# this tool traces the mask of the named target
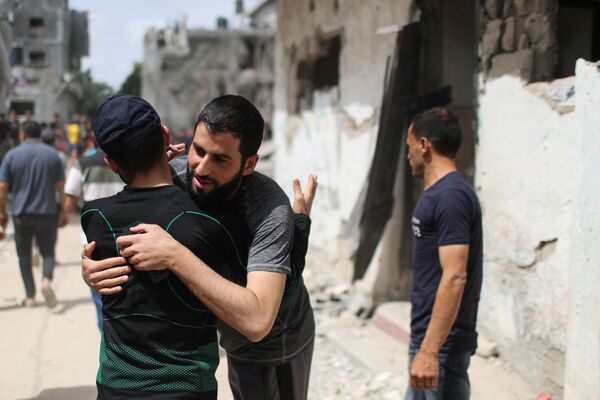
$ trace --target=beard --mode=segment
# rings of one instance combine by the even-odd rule
[[[204,206],[213,205],[229,200],[234,193],[235,193],[239,186],[243,177],[243,162],[241,167],[237,174],[229,181],[219,185],[216,181],[209,179],[204,179],[214,183],[214,188],[208,192],[201,191],[195,188],[193,184],[193,176],[192,172],[188,167],[187,174],[187,179],[186,186],[188,192],[194,201],[200,205]]]

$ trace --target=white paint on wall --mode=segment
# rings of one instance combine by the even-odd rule
[[[561,355],[565,350],[569,297],[569,269],[571,253],[573,214],[577,199],[575,181],[578,148],[575,113],[560,114],[542,98],[531,91],[517,77],[505,76],[487,83],[485,92],[479,99],[479,143],[477,148],[475,181],[483,211],[484,239],[484,278],[478,322],[481,331],[495,340],[509,352],[513,351],[532,356],[525,365],[537,368],[554,383],[562,386],[562,357],[546,356],[542,351],[554,351]],[[513,362],[518,363],[517,357],[513,353]]]
[[[576,65],[576,85],[575,106],[577,142],[576,163],[576,211],[571,252],[569,311],[564,396],[565,400],[585,400],[600,399],[600,304],[598,295],[600,291],[600,247],[598,241],[600,230],[600,186],[597,181],[600,164],[600,63],[593,64],[580,59]]]

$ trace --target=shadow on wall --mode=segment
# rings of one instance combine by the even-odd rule
[[[28,399],[22,399],[25,400],[93,400],[97,398],[97,390],[95,386],[77,386],[79,387],[62,388],[58,388],[48,389],[43,391],[36,397]]]

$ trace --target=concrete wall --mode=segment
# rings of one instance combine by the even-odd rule
[[[484,280],[479,315],[479,330],[498,343],[501,355],[528,377],[536,389],[559,392],[562,385],[569,297],[569,266],[571,261],[572,227],[576,197],[574,177],[576,173],[577,141],[575,114],[567,107],[573,98],[560,98],[556,104],[544,97],[544,93],[551,93],[561,86],[574,87],[574,78],[552,83],[540,83],[526,86],[518,77],[507,75],[487,82],[484,93],[480,96],[478,144],[475,180],[483,211],[484,241]]]
[[[575,129],[577,149],[575,156],[575,209],[571,244],[569,309],[565,381],[565,400],[591,400],[600,398],[600,303],[598,299],[600,284],[600,248],[597,244],[600,221],[600,187],[598,183],[597,172],[600,168],[600,113],[600,63],[592,64],[580,59],[576,65],[576,97],[575,104],[576,124]]]
[[[330,261],[341,260],[348,261],[350,256],[341,247],[341,236],[355,209],[372,161],[383,91],[386,61],[393,51],[397,31],[409,21],[410,1],[384,0],[371,1],[351,0],[334,1],[282,0],[278,2],[278,22],[276,60],[274,138],[277,151],[275,158],[275,178],[285,188],[289,188],[293,177],[304,177],[311,172],[319,176],[319,189],[313,211],[312,245],[324,250]],[[336,85],[306,92],[299,67],[301,63],[309,64],[324,54],[323,42],[340,37],[341,47],[339,55],[339,79]],[[344,268],[350,268],[348,262]]]

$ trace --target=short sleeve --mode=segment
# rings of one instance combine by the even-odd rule
[[[8,164],[10,163],[10,154],[7,154],[0,165],[0,181],[2,181],[6,182],[10,184],[10,172]]]
[[[252,242],[250,246],[247,272],[263,271],[291,274],[290,259],[290,255],[293,238],[293,213],[289,204],[279,204],[271,209],[265,216],[254,233]]]
[[[435,208],[435,223],[438,241],[436,245],[440,246],[456,244],[470,244],[470,239],[472,212],[472,203],[468,195],[460,190],[452,189],[447,191],[440,198]]]
[[[82,186],[83,186],[81,170],[79,164],[77,164],[71,168],[67,176],[64,189],[65,194],[80,198],[82,198]]]

